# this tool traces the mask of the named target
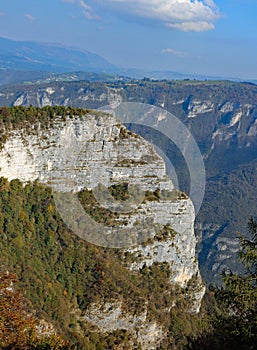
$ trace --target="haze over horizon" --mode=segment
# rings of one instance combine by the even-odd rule
[[[120,67],[153,70],[167,70],[190,74],[231,77],[246,79],[257,79],[256,61],[257,57],[257,23],[255,19],[257,12],[257,0],[230,0],[224,3],[219,0],[215,1],[211,0],[196,1],[184,0],[86,0],[47,0],[42,3],[31,0],[11,0],[0,4],[0,36],[14,40],[25,41],[55,42],[93,52],[102,56],[111,63]]]

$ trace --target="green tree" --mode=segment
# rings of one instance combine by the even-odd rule
[[[231,272],[223,274],[224,288],[218,294],[219,299],[227,311],[228,319],[228,323],[232,328],[228,330],[237,342],[237,346],[241,346],[242,349],[257,349],[256,341],[257,329],[257,222],[252,217],[248,224],[248,235],[246,236],[240,234],[240,245],[241,249],[239,253],[239,258],[245,268],[245,273],[242,275],[235,274]]]
[[[224,287],[220,289],[216,289],[215,298],[212,302],[212,310],[211,321],[209,324],[209,329],[196,340],[191,343],[189,349],[199,349],[218,350],[224,349],[228,350],[232,349],[243,350],[252,350],[257,349],[257,343],[256,339],[257,331],[257,221],[251,218],[248,224],[248,235],[239,234],[240,246],[239,259],[243,264],[245,268],[245,272],[241,275],[226,271],[223,272]]]

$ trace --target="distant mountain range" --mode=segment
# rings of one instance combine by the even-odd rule
[[[0,44],[1,48],[0,57],[0,65],[1,69],[13,69],[23,71],[40,71],[62,73],[64,72],[85,70],[90,71],[109,71],[114,69],[115,67],[102,57],[93,53],[87,51],[69,47],[58,44],[41,43],[26,41],[15,41],[4,38],[0,38]]]
[[[47,79],[54,81],[80,80],[81,73],[75,79],[72,73],[78,72],[101,74],[97,76],[83,76],[83,80],[96,80],[103,81],[117,79],[117,76],[134,78],[139,79],[146,78],[159,80],[164,79],[172,80],[195,79],[201,80],[222,79],[226,79],[239,81],[239,79],[228,77],[214,77],[202,75],[181,73],[173,71],[148,71],[139,69],[123,68],[118,67],[110,63],[104,58],[98,55],[88,51],[59,44],[34,42],[28,41],[16,41],[0,37],[0,85],[6,85],[15,83],[41,81]],[[71,77],[67,77],[67,73],[71,73]]]

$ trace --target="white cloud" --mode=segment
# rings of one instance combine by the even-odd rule
[[[99,16],[95,15],[91,7],[92,6],[90,6],[82,0],[79,0],[78,2],[80,7],[83,9],[83,14],[86,19],[90,20],[99,19]]]
[[[177,29],[185,32],[192,31],[198,32],[211,30],[215,28],[213,23],[201,21],[202,22],[191,22],[173,23],[167,23],[167,25],[168,27]]]
[[[89,11],[83,11],[83,14],[86,19],[91,20],[97,20],[101,18],[99,16],[94,14]]]
[[[27,13],[26,15],[25,13],[25,18],[32,22],[35,20],[35,16],[34,18],[31,14]]]
[[[100,18],[100,17],[94,13],[94,11],[91,6],[86,3],[85,1],[81,0],[64,0],[62,1],[66,2],[79,5],[79,7],[81,7],[83,11],[83,15],[86,19],[91,20],[101,19]]]
[[[220,16],[218,9],[213,0],[94,0],[113,9],[141,17],[146,18],[154,19],[165,24],[166,26],[184,31],[202,31],[209,30],[214,28],[214,22],[221,17]]]
[[[78,2],[80,7],[81,7],[86,11],[90,11],[93,9],[91,7],[82,0],[79,0]]]
[[[179,51],[171,48],[167,48],[162,50],[163,53],[167,53],[178,57],[183,57],[187,56],[187,53],[182,51]]]
[[[204,3],[209,6],[211,7],[215,7],[216,6],[214,1],[212,0],[205,0]]]

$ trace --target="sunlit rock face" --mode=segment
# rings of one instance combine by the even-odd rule
[[[148,237],[146,241],[139,244],[123,248],[124,256],[129,252],[130,258],[129,263],[123,259],[129,270],[140,271],[145,265],[150,266],[155,263],[168,265],[171,271],[170,278],[171,285],[175,284],[187,289],[192,312],[198,312],[205,289],[200,276],[195,251],[196,242],[194,232],[194,208],[190,199],[184,194],[175,190],[172,182],[166,175],[164,162],[149,143],[137,135],[130,132],[117,122],[113,116],[97,112],[91,112],[82,117],[66,118],[57,117],[48,129],[39,124],[19,130],[6,131],[7,138],[0,151],[0,175],[11,180],[17,178],[24,182],[37,180],[51,186],[59,192],[76,192],[84,188],[95,189],[100,183],[106,187],[117,184],[126,183],[139,186],[145,191],[152,192],[159,191],[161,195],[151,198],[146,197],[139,203],[134,204],[133,210],[128,213],[123,212],[119,215],[126,224],[126,228],[136,228],[141,226],[143,222],[148,222]],[[154,349],[162,338],[163,332],[159,323],[147,321],[147,313],[136,319],[129,315],[123,316],[119,314],[120,306],[116,305],[113,312],[107,311],[100,318],[97,306],[92,306],[91,321],[104,331],[106,328],[119,329],[119,324],[128,329],[132,329],[143,349]],[[148,336],[144,333],[143,328],[148,329]],[[90,316],[84,315],[88,322]],[[167,192],[171,196],[162,196]]]
[[[107,186],[118,183],[128,181],[133,184],[140,184],[146,190],[153,190],[159,187],[164,189],[168,187],[171,191],[174,187],[165,174],[165,166],[162,160],[148,143],[136,135],[133,135],[117,122],[112,115],[96,114],[87,114],[84,118],[76,118],[63,121],[56,119],[51,128],[45,129],[39,124],[25,130],[11,130],[1,150],[0,167],[1,175],[10,179],[18,178],[24,181],[32,181],[36,179],[45,182],[55,184],[59,191],[78,190],[85,187],[92,188],[101,183]]]

